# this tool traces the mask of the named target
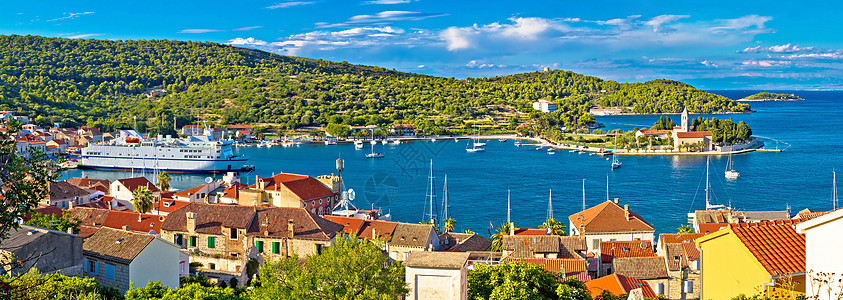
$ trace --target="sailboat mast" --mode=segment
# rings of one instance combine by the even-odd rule
[[[582,209],[584,212],[585,208],[585,177],[582,182]]]
[[[546,218],[548,220],[555,218],[553,216],[552,197],[552,189],[550,189],[549,196],[548,206]]]
[[[443,194],[444,192],[443,207],[443,220],[447,220],[449,217],[449,212],[448,195],[447,174],[445,174],[444,177],[444,189]]]
[[[434,181],[433,172],[433,162],[434,161],[430,160],[429,183],[429,204],[430,220],[431,224],[435,226],[436,219],[435,215],[434,204],[434,200],[435,196],[434,191],[434,184],[433,179]]]
[[[838,206],[838,199],[836,181],[836,171],[833,170],[833,192],[832,196],[833,204],[833,209],[836,210],[837,210]]]
[[[710,206],[709,191],[710,186],[709,179],[709,162],[710,158],[707,158],[706,169],[706,177],[705,196],[706,206],[707,210]]]
[[[510,191],[508,188],[507,195],[507,223],[510,223],[511,221],[511,214],[510,197]]]
[[[606,201],[610,201],[609,192],[609,177],[607,173],[606,179],[607,177],[606,184]]]

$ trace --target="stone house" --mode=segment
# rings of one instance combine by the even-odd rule
[[[260,262],[272,260],[279,260],[294,255],[302,257],[321,253],[322,249],[331,245],[337,234],[342,232],[344,226],[314,215],[302,208],[259,208],[255,215],[255,220],[251,225],[247,234],[255,250],[256,255]]]
[[[613,261],[613,265],[616,274],[640,280],[646,282],[658,296],[666,296],[669,283],[669,276],[664,257],[652,256],[654,257],[640,257],[618,258]]]
[[[661,234],[659,240],[658,255],[664,257],[668,270],[669,280],[666,294],[664,295],[669,299],[699,299],[701,284],[700,278],[701,272],[701,263],[699,250],[694,243],[696,239],[705,235],[701,233],[684,233],[680,234]]]
[[[422,252],[411,252],[404,261],[406,282],[409,289],[407,300],[414,300],[418,299],[431,300],[445,299],[450,300],[467,300],[467,274],[469,254],[462,252]]]
[[[48,195],[43,199],[41,200],[40,204],[46,206],[53,205],[63,209],[68,209],[74,206],[88,203],[91,199],[91,197],[95,192],[77,187],[66,181],[49,182],[49,189],[52,195]]]
[[[439,235],[440,244],[439,249],[440,251],[465,252],[477,252],[488,251],[491,247],[492,243],[491,239],[472,233],[466,233],[446,232]]]
[[[99,191],[104,195],[109,193],[110,186],[111,182],[105,179],[94,179],[86,177],[75,177],[65,180],[69,183],[77,187],[85,189]]]
[[[586,251],[599,255],[601,242],[606,241],[653,241],[655,231],[653,227],[649,224],[639,215],[633,212],[629,209],[629,205],[620,206],[616,200],[614,201],[606,201],[600,204],[569,216],[569,226],[572,236],[576,235],[586,237],[588,250]]]
[[[334,205],[339,199],[339,194],[318,180],[310,176],[286,173],[281,173],[268,178],[256,178],[256,184],[251,185],[248,189],[240,189],[238,203],[242,205],[268,206],[281,207],[299,207],[304,208],[314,214],[322,216],[330,213]]]
[[[585,258],[586,243],[584,238],[577,236],[532,235],[528,235],[516,236],[510,235],[504,237],[502,243],[502,257],[516,257],[523,258],[527,257],[544,258],[576,258],[581,259]]]
[[[201,202],[212,203],[210,197],[211,193],[222,185],[222,181],[218,181],[206,184],[205,184],[189,189],[176,192],[172,195],[172,199],[178,201],[197,202]]]
[[[179,262],[180,251],[177,246],[153,235],[109,228],[102,228],[84,241],[83,247],[84,269],[84,276],[95,278],[99,282],[104,285],[116,288],[124,293],[129,289],[131,282],[136,287],[145,287],[149,281],[159,281],[167,287],[175,288],[179,286],[180,267]]]
[[[403,261],[408,257],[409,253],[419,251],[430,251],[437,250],[440,244],[438,235],[432,225],[422,224],[398,223],[396,226],[391,238],[387,243],[387,247],[386,251],[393,260]]]
[[[2,265],[1,274],[11,276],[18,276],[25,273],[33,268],[44,274],[59,272],[68,276],[82,276],[82,262],[83,237],[78,235],[26,225],[22,225],[18,228],[8,231],[9,236],[3,240],[0,249],[0,261]]]
[[[601,242],[600,251],[601,249],[600,262],[597,277],[605,276],[614,273],[614,261],[619,258],[630,258],[653,257],[657,256],[650,241],[608,241],[606,242]]]

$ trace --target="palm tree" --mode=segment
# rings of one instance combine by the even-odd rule
[[[170,175],[165,171],[163,171],[158,175],[158,180],[159,186],[162,191],[166,191],[170,189],[169,183],[171,179]]]
[[[512,223],[508,222],[503,222],[500,226],[496,228],[496,233],[492,235],[492,244],[491,251],[501,251],[503,238],[510,234],[512,227]]]
[[[688,225],[682,225],[678,228],[678,232],[676,232],[680,234],[687,233],[693,233],[693,229]]]
[[[152,194],[150,190],[145,186],[141,186],[137,188],[132,192],[133,199],[132,202],[134,208],[136,212],[143,213],[149,210],[152,206]]]
[[[541,225],[540,228],[549,229],[549,235],[567,236],[567,233],[565,231],[566,226],[561,222],[555,220],[555,219],[551,218]]]
[[[444,228],[446,232],[451,232],[454,230],[455,226],[455,220],[452,218],[449,218],[445,219],[445,224]]]

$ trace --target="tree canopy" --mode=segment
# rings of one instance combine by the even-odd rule
[[[479,265],[468,273],[468,299],[472,300],[487,299],[570,299],[582,300],[591,299],[589,292],[584,283],[575,278],[565,279],[563,275],[545,270],[541,265],[519,262],[511,262],[498,265]]]

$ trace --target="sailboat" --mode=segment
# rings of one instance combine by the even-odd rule
[[[477,132],[477,134],[475,136],[474,143],[474,147],[482,147],[486,146],[486,143],[479,140],[479,132]]]
[[[709,180],[709,167],[710,157],[707,157],[706,168],[706,179],[705,194],[706,210],[711,210],[724,209],[731,210],[731,208],[721,204],[715,205],[710,203],[710,190],[711,188]]]
[[[364,145],[362,141],[358,140],[353,142],[356,150],[362,150],[364,147]]]
[[[725,177],[728,179],[736,179],[739,177],[740,173],[734,169],[733,165],[732,154],[730,153],[727,164],[727,169],[725,172]]]
[[[372,149],[370,154],[366,154],[366,158],[382,158],[384,157],[384,153],[382,152],[374,152],[375,143],[373,143],[372,144]],[[374,142],[374,138],[373,141]]]
[[[621,163],[618,159],[618,158],[617,154],[613,152],[613,156],[612,160],[611,169],[615,169],[621,167]],[[615,146],[616,148],[617,139],[617,135],[615,135]]]
[[[467,143],[466,153],[467,152],[471,152],[469,153],[478,152],[485,152],[485,143],[479,142],[475,137],[475,139],[472,144],[472,147],[469,148]]]

